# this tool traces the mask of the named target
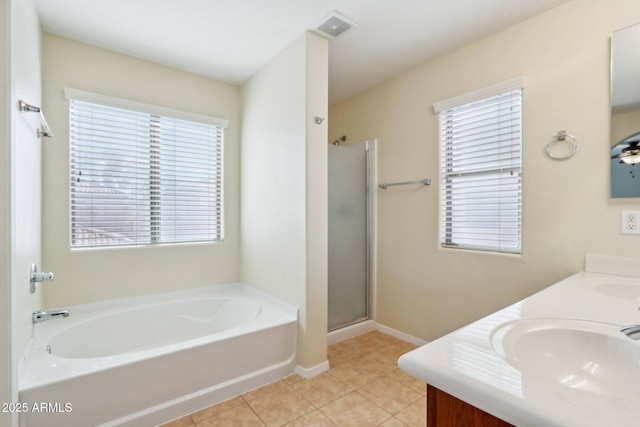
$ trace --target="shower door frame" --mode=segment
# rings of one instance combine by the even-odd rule
[[[376,262],[376,247],[375,243],[377,220],[376,210],[377,196],[377,139],[371,139],[361,143],[348,145],[344,148],[351,148],[364,147],[365,151],[366,173],[366,262],[365,282],[366,290],[365,302],[366,306],[365,317],[351,321],[345,322],[331,328],[328,328],[328,332],[332,332],[367,321],[375,320],[376,278],[375,270]]]

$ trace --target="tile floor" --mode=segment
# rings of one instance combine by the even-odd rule
[[[416,347],[388,335],[373,331],[328,347],[328,356],[331,367],[329,371],[310,379],[302,379],[297,374],[166,424],[162,427],[231,427],[235,426],[250,427],[274,427],[278,426],[297,427],[351,426],[358,427],[374,426],[391,427],[426,427],[426,385],[401,371],[397,366],[398,357]]]

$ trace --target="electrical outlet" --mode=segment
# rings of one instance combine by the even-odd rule
[[[639,225],[640,217],[640,211],[621,211],[621,234],[640,234],[640,223]]]
[[[624,215],[624,228],[629,231],[633,231],[636,230],[636,218],[635,214],[628,212],[627,211]]]

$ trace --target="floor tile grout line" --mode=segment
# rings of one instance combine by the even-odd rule
[[[334,379],[342,384],[348,388],[352,391],[357,390],[339,378],[331,374],[330,370],[326,372],[329,375]]]
[[[264,395],[251,400],[255,400],[286,388],[289,388],[308,403],[310,404],[313,409],[310,411],[305,413],[294,419],[288,421],[284,424],[279,427],[285,426],[313,412],[320,409],[310,401],[303,395],[296,390],[291,384],[287,384],[287,385]],[[247,399],[243,397],[243,398],[252,411],[254,412],[265,426],[269,426],[266,422],[257,412],[251,405]]]
[[[383,372],[377,369],[374,369],[382,375],[377,377],[357,388],[350,387],[361,396],[377,406],[384,411],[394,417],[399,413],[403,411],[425,396],[422,396],[414,401],[405,406],[400,410],[395,413],[391,413],[386,409],[360,392],[363,389],[378,379],[386,377],[393,381],[397,383],[401,386],[409,390],[413,390],[411,388],[403,384],[390,376],[390,372],[388,373]],[[361,356],[365,357],[366,355]]]
[[[368,401],[375,405],[386,413],[390,415],[390,417],[396,416],[394,415],[396,414],[392,414],[387,410],[380,405],[375,402],[367,397],[358,392],[358,390],[354,391],[357,393]],[[387,419],[388,421],[388,418]]]
[[[315,411],[317,411],[320,409],[317,407],[311,402],[302,395],[299,394],[301,393],[298,393],[301,397],[307,401],[313,408],[314,409],[294,419],[289,421],[282,426],[280,427],[283,427],[300,419],[310,414]],[[297,392],[295,389],[293,390]]]
[[[314,409],[315,410],[319,409],[315,404],[308,399],[302,394],[295,389],[294,387],[290,386],[290,388],[307,402],[311,405]],[[309,414],[307,413],[302,416]],[[312,412],[314,411],[309,411]],[[302,417],[297,417],[300,418]]]
[[[269,425],[266,422],[249,403],[243,396],[243,398],[245,401],[245,403],[251,411],[252,411],[265,427]]]

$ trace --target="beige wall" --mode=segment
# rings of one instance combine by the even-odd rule
[[[306,73],[306,91],[307,95],[305,113],[306,135],[305,175],[306,187],[306,290],[305,308],[307,321],[305,335],[307,339],[301,365],[305,367],[317,366],[327,361],[328,271],[328,154],[326,146],[328,135],[328,40],[311,34],[307,34]],[[319,125],[314,122],[316,116],[324,118],[324,122]]]
[[[345,134],[351,143],[378,138],[378,177],[380,182],[432,178],[432,187],[400,187],[378,192],[377,322],[423,339],[430,340],[531,294],[581,269],[585,253],[628,255],[640,252],[640,237],[620,235],[620,209],[639,208],[639,199],[613,200],[609,198],[609,41],[611,31],[640,22],[640,3],[636,0],[576,0],[399,76],[377,87],[330,108],[329,142]],[[520,256],[492,254],[440,248],[438,242],[438,119],[431,108],[435,102],[498,83],[519,76],[524,76],[523,250]],[[545,155],[544,147],[560,129],[575,135],[580,145],[576,155],[567,161],[555,161]]]
[[[55,273],[55,282],[43,285],[46,307],[56,307],[237,281],[239,277],[239,164],[240,98],[239,87],[44,33],[43,38],[43,68],[44,110],[55,137],[46,141],[43,150],[43,267]],[[180,110],[228,119],[230,124],[225,133],[225,241],[217,244],[201,244],[139,248],[80,250],[71,251],[69,246],[68,137],[68,103],[63,94],[64,87],[73,88]]]
[[[320,126],[313,124],[313,116],[327,117],[327,41],[307,33],[285,49],[242,87],[243,122],[242,133],[242,281],[285,301],[299,308],[298,364],[306,369],[326,362],[326,203],[326,122]]]

